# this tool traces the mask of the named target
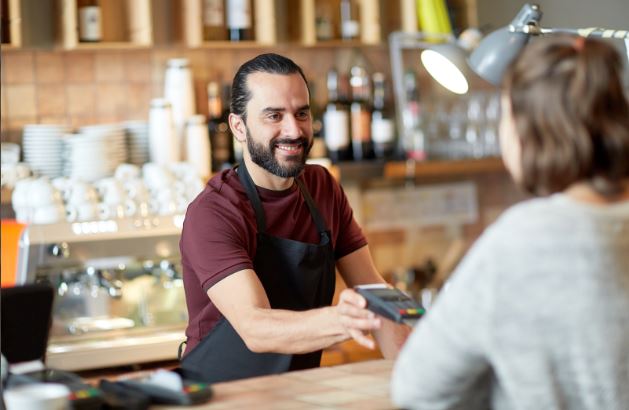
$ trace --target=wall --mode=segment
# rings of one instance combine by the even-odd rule
[[[359,53],[365,60],[370,70],[378,70],[390,74],[387,48],[375,46],[359,49],[322,47],[314,49],[281,47],[272,49],[259,48],[207,49],[162,48],[110,51],[66,51],[2,50],[1,103],[2,141],[20,141],[21,128],[27,123],[65,123],[75,126],[147,118],[150,100],[163,95],[163,78],[167,59],[186,56],[191,62],[195,83],[198,113],[207,114],[206,87],[208,81],[215,80],[229,83],[240,64],[260,53],[273,51],[286,55],[302,66],[311,83],[315,101],[322,105],[326,97],[324,77],[327,70],[334,65],[341,67]]]
[[[539,4],[543,14],[541,22],[543,26],[552,27],[601,27],[613,29],[629,29],[629,2],[625,0],[536,0],[528,3]],[[517,0],[476,0],[478,12],[478,18],[480,26],[495,29],[508,24],[527,1]]]

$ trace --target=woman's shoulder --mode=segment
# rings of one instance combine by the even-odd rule
[[[550,198],[534,198],[527,199],[513,205],[505,210],[484,232],[485,240],[496,243],[505,243],[505,239],[520,235],[534,235],[541,230],[548,231],[551,225],[556,224],[562,217],[562,207],[557,204]]]

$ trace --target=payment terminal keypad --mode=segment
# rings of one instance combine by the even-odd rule
[[[362,285],[355,287],[355,290],[367,300],[367,308],[375,313],[398,323],[405,323],[411,325],[415,323],[425,313],[425,309],[415,300],[401,290],[382,284],[375,284],[371,285]]]

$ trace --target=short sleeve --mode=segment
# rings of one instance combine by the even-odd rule
[[[243,216],[237,212],[230,212],[233,206],[216,193],[212,193],[198,198],[188,209],[184,222],[180,247],[184,262],[196,276],[201,286],[205,291],[228,275],[243,269],[253,269],[253,263],[251,258],[253,242],[251,238],[256,236],[247,225]]]

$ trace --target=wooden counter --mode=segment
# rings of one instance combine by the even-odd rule
[[[315,369],[247,379],[213,385],[214,394],[212,400],[206,404],[188,407],[196,410],[209,409],[221,409],[225,410],[242,409],[268,410],[275,409],[297,409],[301,410],[318,409],[394,409],[389,397],[389,384],[393,361],[389,360],[375,360],[330,367],[324,367]],[[158,405],[151,406],[151,410],[177,410],[183,407]]]

